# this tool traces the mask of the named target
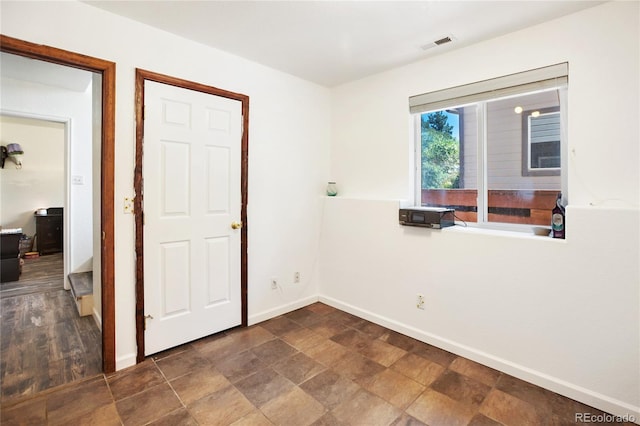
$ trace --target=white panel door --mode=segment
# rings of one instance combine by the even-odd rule
[[[143,155],[144,242],[144,298],[146,322],[145,339],[145,355],[152,354],[241,324],[241,229],[232,229],[232,223],[241,221],[241,149],[242,103],[238,101],[146,80]]]

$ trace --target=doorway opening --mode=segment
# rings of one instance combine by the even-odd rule
[[[99,238],[100,224],[99,220],[100,206],[92,198],[99,200],[99,185],[92,185],[100,176],[99,164],[92,165],[91,123],[94,76],[90,73],[2,53],[2,106],[0,118],[0,139],[3,145],[18,143],[23,154],[19,165],[7,162],[0,177],[0,223],[2,227],[2,276],[0,287],[1,334],[5,337],[0,352],[3,362],[0,371],[3,386],[1,390],[2,400],[38,393],[43,390],[102,373],[100,282],[100,256],[93,256],[93,238]],[[64,76],[75,83],[73,88],[50,79],[55,75]],[[84,277],[86,286],[80,295],[77,277]],[[65,117],[43,115],[52,112],[69,115]],[[98,210],[91,214],[95,203]],[[97,279],[94,287],[93,270]],[[71,220],[80,216],[83,220]]]
[[[99,141],[97,152],[99,157],[100,171],[97,181],[99,190],[97,200],[100,207],[97,246],[97,250],[93,250],[94,257],[99,257],[100,270],[98,274],[101,284],[99,293],[100,299],[102,330],[101,336],[102,348],[102,361],[101,370],[106,373],[115,372],[115,306],[114,283],[114,144],[115,122],[115,63],[48,46],[36,44],[6,36],[0,34],[0,51],[28,58],[66,66],[75,69],[85,70],[98,74],[102,79],[99,91],[101,95],[100,113],[97,118],[102,127],[97,137]]]

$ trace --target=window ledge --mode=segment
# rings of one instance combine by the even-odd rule
[[[533,233],[534,226],[529,227],[529,232],[526,231],[527,227],[525,226],[518,230],[512,229],[509,230],[484,227],[469,225],[465,226],[458,223],[455,226],[444,228],[443,231],[448,232],[463,233],[483,235],[500,236],[514,238],[532,239],[540,241],[567,242],[565,239],[552,238],[551,236],[540,236]]]

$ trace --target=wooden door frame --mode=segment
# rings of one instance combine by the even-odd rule
[[[145,98],[144,87],[145,81],[151,81],[239,101],[242,105],[242,112],[241,165],[241,220],[243,224],[241,232],[241,326],[246,327],[248,323],[247,296],[247,235],[248,155],[249,103],[249,96],[190,81],[136,68],[135,89],[136,135],[136,141],[134,183],[135,197],[134,201],[135,223],[136,279],[136,321],[137,363],[143,362],[145,357],[144,320],[144,255],[143,232],[144,215],[143,208],[143,151],[144,129],[144,102]]]
[[[35,44],[0,34],[0,51],[30,58],[102,74],[102,123],[101,154],[101,230],[102,234],[101,267],[102,331],[102,368],[104,373],[111,373],[115,371],[115,327],[114,256],[114,188],[115,104],[115,78],[116,64],[112,62],[44,45]]]

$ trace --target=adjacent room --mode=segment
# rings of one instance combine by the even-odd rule
[[[0,322],[5,339],[2,348],[2,399],[27,395],[101,372],[100,258],[100,239],[94,240],[100,230],[93,227],[94,216],[100,218],[100,204],[94,202],[94,194],[100,196],[92,184],[99,181],[100,162],[94,163],[94,131],[99,132],[100,123],[92,118],[100,99],[100,79],[91,72],[2,53],[0,65],[2,100],[0,104],[0,136],[3,147],[19,147],[19,156],[3,156],[1,181],[0,224],[2,228],[2,270],[0,298],[3,313]],[[98,278],[92,280],[94,269]],[[39,350],[33,350],[34,341]]]
[[[70,367],[65,387],[45,390],[33,387],[17,396],[2,389],[2,422],[147,424],[158,420],[173,424],[527,424],[640,423],[640,1],[495,2],[214,2],[4,1],[0,3],[3,55],[17,55],[29,65],[36,58],[93,74],[88,135],[74,134],[80,122],[65,105],[37,113],[34,91],[5,91],[5,80],[31,90],[25,74],[5,76],[3,64],[2,130],[36,117],[40,126],[67,135],[62,194],[36,200],[16,214],[7,209],[25,197],[12,181],[42,189],[46,183],[28,180],[29,164],[52,157],[15,133],[0,145],[22,144],[22,171],[8,154],[2,170],[2,231],[20,229],[24,246],[34,236],[37,216],[64,218],[63,275],[93,271],[94,285],[88,318],[99,331],[85,332],[103,343],[100,374],[85,374]],[[31,348],[18,331],[3,325],[13,311],[30,321],[30,334],[39,331],[33,304],[11,311],[2,304],[2,352],[16,359]],[[68,151],[80,141],[93,149],[85,160]],[[0,299],[21,284],[12,276],[0,285]],[[36,348],[51,353],[65,352],[55,339]],[[51,385],[59,361],[39,373]],[[19,266],[29,248],[9,259]],[[79,234],[91,235],[86,242],[73,242]],[[72,213],[78,202],[87,203],[82,212]]]

